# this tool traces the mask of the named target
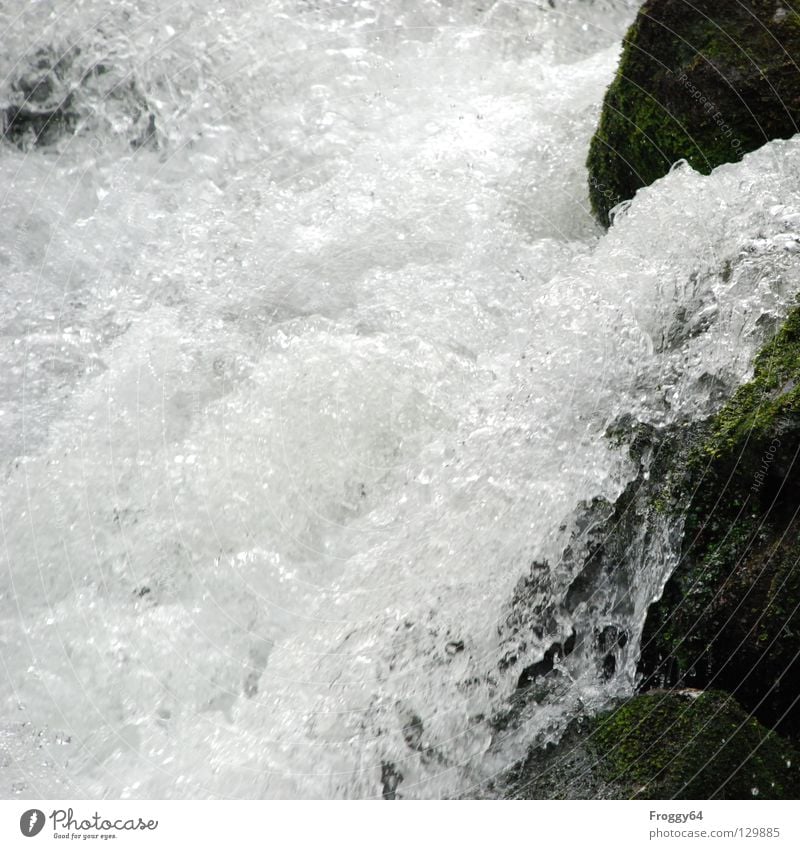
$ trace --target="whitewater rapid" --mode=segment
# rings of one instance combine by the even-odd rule
[[[17,2],[0,8],[2,107],[37,49],[69,58],[58,84],[73,90],[77,126],[50,146],[5,144],[0,151],[3,220],[0,254],[3,375],[0,379],[0,648],[3,666],[0,793],[9,797],[235,798],[471,796],[522,755],[531,740],[555,738],[570,717],[632,691],[641,619],[673,565],[666,537],[619,568],[628,584],[609,588],[592,610],[561,605],[575,574],[562,558],[580,503],[618,497],[639,467],[604,433],[624,416],[660,427],[709,414],[748,375],[753,355],[799,290],[800,142],[779,141],[704,178],[682,165],[636,198],[605,235],[589,215],[584,158],[635,2],[349,2],[165,0]],[[588,648],[563,662],[561,689],[500,733],[497,722],[526,667],[577,628],[623,628],[629,637],[611,681],[603,679]],[[535,595],[524,635],[510,611],[516,588],[536,570]]]

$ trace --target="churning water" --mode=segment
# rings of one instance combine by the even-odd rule
[[[680,166],[635,199],[604,235],[588,214],[585,155],[635,2],[623,0],[228,0],[13,0],[0,4],[0,109],[63,107],[41,138],[18,124],[0,151],[2,375],[0,379],[0,647],[3,666],[1,795],[43,797],[431,797],[474,794],[536,739],[553,739],[572,716],[632,690],[641,619],[671,569],[670,532],[636,548],[595,604],[561,605],[575,573],[562,555],[581,502],[616,498],[639,468],[603,434],[624,415],[659,427],[707,415],[748,373],[754,352],[799,290],[800,142],[776,142],[706,178]],[[560,685],[510,723],[498,723],[523,669],[561,640],[609,626],[630,635],[609,681],[591,651],[575,651],[560,664]],[[527,579],[528,607],[521,617],[511,610],[516,587]]]

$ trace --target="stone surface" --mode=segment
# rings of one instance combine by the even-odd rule
[[[727,693],[688,691],[654,691],[634,698],[595,718],[574,723],[558,744],[543,751],[535,751],[506,778],[502,794],[509,798],[594,798],[703,799],[796,798],[799,789],[800,767],[794,747],[749,716]]]
[[[643,638],[640,668],[646,686],[692,686],[725,688],[764,723],[794,737],[800,730],[800,519],[800,308],[795,308],[774,340],[758,354],[753,380],[743,386],[711,422],[691,454],[686,480],[671,495],[674,510],[688,508],[681,563],[667,585],[661,600],[650,608]]]
[[[770,140],[794,136],[800,124],[800,4],[793,0],[647,0],[626,36],[618,72],[605,97],[600,122],[588,155],[590,199],[594,212],[603,225],[609,225],[609,210],[668,172],[675,162],[682,159],[704,174],[722,163],[735,161]]]

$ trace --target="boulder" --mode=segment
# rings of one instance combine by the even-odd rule
[[[618,72],[605,96],[600,121],[588,155],[590,202],[599,221],[608,227],[610,209],[667,173],[675,162],[683,159],[704,175],[722,163],[733,162],[772,139],[792,137],[800,127],[800,1],[791,0],[646,0],[625,38]]]
[[[800,486],[800,306],[792,312],[774,339],[762,349],[756,360],[754,376],[709,423],[691,451],[684,480],[667,495],[674,509],[687,510],[681,561],[666,586],[661,599],[649,609],[644,631],[640,667],[644,687],[684,686],[726,689],[763,723],[795,739],[800,735]]]
[[[747,714],[728,693],[683,690],[667,692],[655,691],[636,697],[592,719],[575,722],[557,745],[545,750],[532,750],[528,758],[506,776],[500,793],[507,798],[541,799],[545,798],[736,799],[775,799],[796,798],[800,787],[800,762],[793,746]]]

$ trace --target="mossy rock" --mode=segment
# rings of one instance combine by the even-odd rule
[[[501,790],[505,798],[548,799],[562,798],[645,799],[775,799],[796,798],[800,789],[800,761],[794,746],[747,714],[727,693],[709,691],[654,691],[634,698],[597,717],[572,724],[559,743],[543,751],[533,749],[526,760],[510,771]]]
[[[800,1],[790,0],[647,0],[626,36],[618,72],[606,94],[598,128],[591,144],[588,159],[590,199],[595,216],[608,227],[610,209],[667,173],[673,164],[682,158],[704,175],[722,163],[733,162],[772,139],[792,137],[800,127]]]
[[[719,692],[654,692],[630,700],[618,709],[593,719],[588,742],[596,757],[599,776],[610,785],[624,788],[626,797],[695,799],[796,798],[800,787],[800,764],[792,746],[746,713],[729,695]]]
[[[536,747],[489,791],[507,798],[797,798],[799,788],[797,743],[800,731],[800,388],[800,305],[755,359],[753,376],[710,421],[677,425],[671,433],[660,434],[626,419],[609,429],[608,438],[630,444],[632,457],[651,453],[648,481],[640,485],[647,508],[633,511],[647,522],[670,513],[686,521],[680,562],[660,600],[649,609],[642,641],[641,694],[610,713],[572,723],[557,745],[542,750]],[[622,537],[609,533],[609,563],[618,563],[631,528],[615,520]],[[615,507],[626,513],[633,494],[626,492]],[[602,551],[591,556],[604,566]]]
[[[661,600],[650,608],[643,635],[640,667],[644,686],[688,686],[725,688],[766,724],[791,737],[800,738],[800,460],[800,308],[795,308],[773,341],[756,358],[754,375],[711,422],[691,452],[686,480],[675,501],[688,508],[681,562],[664,590]]]

